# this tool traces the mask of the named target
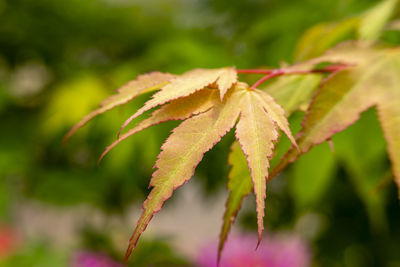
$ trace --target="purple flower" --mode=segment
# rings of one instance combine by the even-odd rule
[[[243,235],[239,236],[232,236],[226,243],[221,257],[220,267],[308,267],[310,264],[310,253],[306,244],[298,238],[291,236],[264,237],[258,249],[256,251],[255,249],[257,242],[257,237],[252,235]],[[216,267],[217,251],[217,244],[213,243],[203,248],[200,253],[197,259],[197,263],[199,267]]]
[[[87,251],[82,251],[77,253],[74,257],[72,262],[71,267],[123,267],[123,264],[119,263],[115,261],[105,254],[97,252]]]

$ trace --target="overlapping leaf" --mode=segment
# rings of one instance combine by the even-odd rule
[[[152,99],[146,102],[145,105],[129,118],[122,126],[121,130],[127,126],[131,121],[148,110],[178,98],[187,96],[208,86],[216,85],[220,92],[221,100],[222,100],[226,92],[233,84],[237,82],[237,76],[236,71],[232,68],[223,68],[219,69],[197,69],[187,72],[173,80],[171,83],[161,88],[159,92],[153,95]]]
[[[388,150],[397,184],[400,186],[400,82],[399,74],[400,59],[400,49],[376,50],[357,65],[346,70],[339,72],[330,79],[319,89],[312,102],[303,123],[303,127],[297,139],[301,153],[297,152],[294,148],[288,151],[284,158],[273,171],[273,176],[296,159],[302,153],[306,153],[311,147],[324,141],[330,138],[333,134],[346,128],[357,120],[362,112],[371,107],[376,106],[383,131],[387,142]]]
[[[231,225],[234,221],[243,199],[249,192],[252,185],[256,196],[258,229],[260,243],[263,229],[264,205],[266,194],[266,179],[268,175],[269,159],[272,155],[274,147],[274,142],[278,137],[277,128],[281,129],[289,138],[296,145],[289,129],[288,124],[283,110],[269,95],[262,91],[256,89],[254,90],[245,90],[242,96],[240,107],[240,119],[236,127],[236,136],[242,149],[245,154],[245,158],[241,154],[236,143],[233,144],[230,156],[230,162],[232,169],[228,186],[230,193],[227,202],[223,225],[220,238],[218,257],[219,259]],[[246,159],[250,173],[244,169],[244,162]]]

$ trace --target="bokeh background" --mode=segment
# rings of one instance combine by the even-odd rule
[[[124,142],[107,156],[100,167],[95,166],[97,159],[107,144],[114,140],[121,123],[146,100],[146,96],[97,118],[79,132],[64,147],[60,142],[68,129],[117,88],[141,73],[157,70],[179,74],[192,68],[234,66],[239,68],[276,67],[283,62],[292,63],[297,41],[308,28],[318,23],[341,20],[364,11],[378,2],[371,0],[253,0],[243,1],[221,0],[0,0],[0,266],[50,266],[119,266],[129,237],[139,215],[141,204],[149,191],[148,184],[160,146],[176,123],[167,123],[145,131]],[[400,267],[400,207],[381,130],[374,109],[367,111],[356,124],[333,138],[334,150],[323,144],[315,148],[268,185],[267,208],[265,220],[266,240],[293,238],[302,240],[302,248],[310,259],[310,266],[377,266]],[[130,266],[195,266],[212,255],[203,252],[217,241],[227,194],[227,157],[233,137],[231,132],[211,151],[207,153],[191,181],[176,192],[150,224],[130,262]],[[257,231],[254,198],[250,196],[246,199],[232,233],[251,236]],[[400,44],[398,32],[388,32],[382,37],[393,44]],[[298,129],[302,114],[296,111],[291,118],[293,128]],[[278,253],[281,248],[270,246],[270,253]]]

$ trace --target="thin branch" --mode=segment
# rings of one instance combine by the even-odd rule
[[[285,75],[303,75],[315,73],[332,73],[332,74],[349,67],[352,65],[342,64],[334,64],[336,65],[331,65],[323,68],[317,69],[298,70],[294,69],[284,69],[286,68],[278,69],[267,70],[259,69],[239,69],[238,68],[237,73],[258,74],[266,74],[266,75],[254,83],[250,88],[254,89],[261,84],[266,81],[272,78]]]
[[[236,73],[251,74],[268,74],[274,71],[275,70],[270,70],[264,69],[266,70],[260,69],[240,69],[236,70],[238,72]]]
[[[280,76],[283,75],[283,72],[274,72],[276,73],[271,73],[267,75],[266,75],[251,86],[252,89],[254,89],[258,87],[259,85],[268,80],[274,77]]]

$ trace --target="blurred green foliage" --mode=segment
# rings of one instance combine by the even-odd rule
[[[56,266],[59,267],[67,267],[69,262],[68,257],[65,253],[49,248],[49,246],[40,242],[35,242],[37,243],[26,244],[23,250],[18,251],[18,252],[2,261],[1,262],[1,266],[7,267],[18,266],[24,266],[31,267],[35,266],[52,267]]]
[[[355,36],[354,17],[376,3],[372,0],[271,0],[267,1],[191,0],[144,0],[140,1],[118,0],[57,1],[53,0],[0,0],[0,220],[12,225],[15,219],[13,205],[21,199],[33,199],[57,205],[73,205],[89,203],[102,209],[108,214],[124,214],[133,201],[142,201],[148,192],[148,182],[160,146],[176,123],[169,123],[147,130],[124,142],[105,158],[99,169],[95,162],[102,151],[115,137],[120,125],[147,97],[141,98],[131,104],[101,116],[83,129],[65,146],[60,145],[62,137],[70,127],[114,90],[140,73],[156,70],[178,73],[197,67],[216,67],[232,65],[242,68],[272,65],[277,66],[283,61],[290,62],[316,55],[339,42]],[[314,149],[268,186],[266,225],[271,229],[297,229],[303,223],[315,224],[315,234],[309,236],[315,252],[315,266],[399,266],[400,210],[381,133],[374,109],[365,113],[359,122],[333,138],[333,152],[326,143]],[[195,172],[203,183],[206,194],[213,194],[226,184],[228,150],[233,137],[231,133],[208,154]],[[58,251],[38,241],[31,241],[2,264],[2,266],[64,266],[67,258],[64,251]],[[186,265],[164,242],[142,242],[135,255],[136,266],[148,266],[154,260],[161,266]],[[255,228],[255,213],[244,211],[241,222],[245,228]],[[392,29],[383,33],[382,39],[393,44],[400,44],[399,32]],[[291,118],[293,130],[298,131],[302,114],[296,111]],[[299,54],[299,49],[316,40],[320,41],[307,55]],[[288,140],[283,137],[278,147],[288,148]],[[84,247],[93,248],[95,242],[84,242]],[[114,249],[106,246],[101,248],[110,252]],[[83,239],[92,239],[83,233]]]

